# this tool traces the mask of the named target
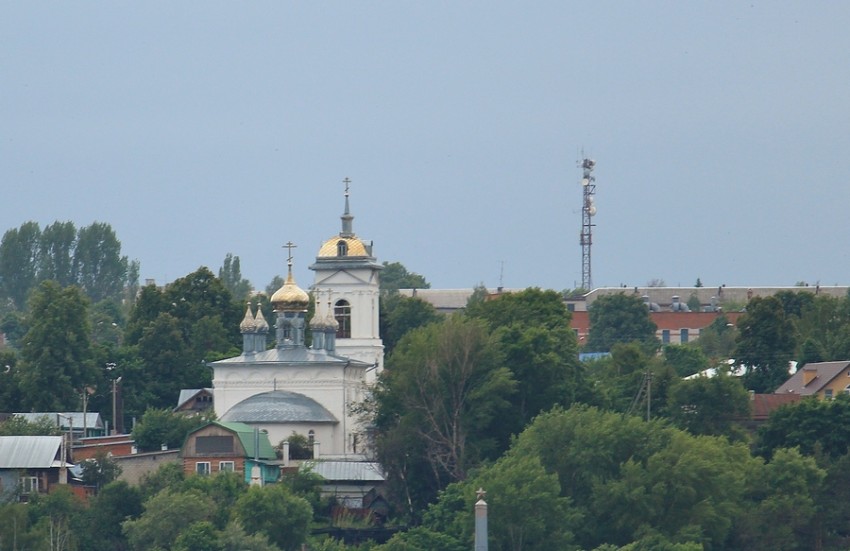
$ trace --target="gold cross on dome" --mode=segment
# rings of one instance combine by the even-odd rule
[[[350,178],[346,177],[343,181],[344,184],[345,182],[345,195],[348,196],[349,194],[349,187],[351,182]]]
[[[293,257],[292,256],[292,249],[298,247],[292,241],[288,241],[283,247],[288,249],[288,253],[287,262],[291,265]]]

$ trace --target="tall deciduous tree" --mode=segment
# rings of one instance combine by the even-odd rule
[[[128,266],[128,260],[126,256],[121,257],[121,245],[110,225],[105,223],[95,222],[88,226],[79,229],[74,254],[74,269],[77,275],[77,282],[94,303],[107,298],[120,298],[126,281]]]
[[[509,436],[520,432],[534,416],[557,405],[567,407],[584,393],[583,377],[579,366],[575,333],[570,328],[570,314],[565,305],[561,294],[555,291],[530,288],[519,292],[502,294],[490,300],[469,303],[466,312],[467,316],[483,319],[493,331],[505,359],[504,365],[511,371],[513,379],[517,382],[517,393],[511,398],[515,408],[511,409],[500,424],[504,430],[503,443],[506,448]]]
[[[73,262],[73,258],[77,236],[77,229],[72,221],[58,222],[58,221],[44,228],[41,234],[38,270],[38,277],[39,281],[48,280],[54,280],[63,287],[75,284],[77,280]]]
[[[590,332],[586,346],[586,351],[607,352],[617,343],[639,342],[646,347],[654,349],[658,344],[655,334],[657,328],[650,318],[648,309],[639,296],[622,293],[598,297],[589,307]]]
[[[398,262],[394,262],[390,263],[385,261],[380,276],[380,286],[382,291],[392,291],[400,289],[425,289],[430,288],[430,285],[422,275],[413,272],[409,272],[405,266]]]
[[[772,392],[789,377],[789,362],[793,357],[796,344],[796,335],[792,321],[786,315],[779,299],[771,297],[754,297],[748,304],[746,313],[738,319],[737,325],[739,333],[736,345],[736,361],[747,368],[744,381],[748,388],[758,393]]]
[[[225,333],[229,335],[232,346],[237,346],[241,343],[238,328],[245,306],[235,302],[232,295],[221,281],[207,267],[201,267],[194,272],[176,280],[164,290],[165,310],[178,320],[183,334],[188,341],[192,333],[193,326],[205,317],[217,317]]]
[[[84,549],[88,551],[124,551],[129,548],[121,529],[121,523],[131,518],[135,518],[143,513],[141,493],[137,486],[132,486],[124,481],[114,481],[103,486],[96,496],[89,499],[89,507],[84,509],[82,522],[75,527],[79,542],[79,549]]]
[[[192,523],[211,519],[216,510],[216,505],[210,497],[197,490],[178,492],[166,489],[144,502],[144,513],[137,518],[128,520],[123,523],[123,531],[133,551],[169,549],[182,532]]]
[[[33,292],[29,305],[30,318],[28,331],[24,338],[20,368],[22,391],[26,408],[38,411],[62,411],[77,409],[77,388],[81,388],[95,379],[96,375],[91,361],[92,357],[88,311],[88,301],[76,287],[62,288],[54,281],[45,281]]]
[[[206,422],[205,418],[189,417],[173,412],[169,409],[150,408],[144,414],[133,429],[132,436],[139,449],[143,451],[159,450],[162,444],[174,449],[182,446],[188,432]]]
[[[305,499],[293,495],[285,484],[276,484],[263,487],[252,486],[238,499],[234,508],[234,516],[249,534],[265,533],[271,541],[285,551],[294,551],[300,548],[302,543],[306,540],[309,523],[313,515],[311,506]]]
[[[748,418],[750,409],[749,395],[738,378],[723,374],[712,377],[701,377],[677,382],[673,387],[668,397],[668,414],[678,426],[696,435],[732,435],[735,421]]]
[[[246,279],[242,278],[239,256],[235,256],[228,252],[219,271],[219,278],[224,285],[238,302],[244,302],[252,291],[252,284]]]
[[[0,297],[11,303],[12,307],[21,310],[25,307],[28,294],[37,282],[39,249],[40,247],[41,231],[37,222],[30,221],[23,224],[18,228],[6,231],[0,243]]]
[[[389,356],[400,339],[411,330],[440,320],[442,317],[431,304],[415,297],[408,297],[396,293],[383,296],[380,302],[380,333],[385,349],[385,355]]]
[[[714,364],[732,357],[734,352],[737,333],[736,329],[726,316],[721,314],[707,327],[700,330],[699,338],[696,342],[696,346],[710,359],[710,363]]]
[[[507,399],[516,389],[509,370],[502,366],[502,358],[483,321],[452,317],[442,322],[417,329],[403,337],[392,356],[375,396],[377,408],[375,422],[379,432],[378,453],[385,466],[406,491],[411,492],[410,502],[423,503],[432,500],[437,491],[450,482],[465,478],[467,470],[494,449],[499,430],[494,425],[501,412],[509,406]],[[410,482],[417,477],[415,484],[425,483],[425,487],[415,488],[421,494],[413,497]]]
[[[803,363],[809,362],[838,360],[850,357],[850,299],[846,297],[836,298],[825,295],[818,295],[803,308],[801,316],[796,321],[796,328],[798,335],[798,342],[802,343],[796,358]]]
[[[463,544],[459,549],[471,549],[473,542],[473,517],[474,505],[478,498],[476,491],[480,488],[486,489],[488,506],[489,547],[495,551],[540,551],[577,549],[572,530],[581,523],[581,518],[571,506],[569,498],[561,496],[557,475],[546,472],[537,456],[508,452],[492,465],[483,468],[470,480],[453,484],[442,493],[439,502],[430,507],[426,515],[424,525],[436,532],[447,534]]]
[[[850,452],[850,397],[843,394],[832,400],[821,400],[811,397],[796,403],[786,405],[773,412],[766,423],[759,428],[756,451],[769,459],[775,450],[781,448],[799,448],[804,454],[811,455],[817,452],[826,456],[839,457]]]

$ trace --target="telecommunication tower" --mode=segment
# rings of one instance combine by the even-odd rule
[[[592,223],[592,219],[596,212],[596,208],[594,200],[595,188],[595,178],[592,174],[596,163],[593,159],[585,158],[580,163],[583,170],[582,185],[583,192],[582,213],[582,228],[580,236],[580,242],[582,250],[582,288],[588,291],[592,290],[591,265],[592,228],[595,224]]]

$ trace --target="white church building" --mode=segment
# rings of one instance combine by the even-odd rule
[[[306,436],[322,456],[355,456],[364,453],[365,439],[356,414],[352,413],[352,406],[363,399],[366,387],[383,368],[383,346],[379,333],[379,273],[382,267],[372,255],[372,245],[354,235],[349,207],[349,195],[347,187],[341,231],[321,244],[315,263],[309,267],[316,273],[312,289],[316,302],[315,314],[311,320],[306,320],[310,297],[293,279],[291,247],[286,282],[270,297],[276,318],[271,328],[258,307],[255,315],[250,303],[240,327],[243,337],[243,350],[239,356],[213,362],[213,391],[215,412],[222,422],[241,422],[266,431],[273,445],[285,440],[294,432]],[[272,329],[275,333],[275,348],[267,349],[267,335]],[[311,346],[306,346],[305,340],[308,330],[313,338]]]

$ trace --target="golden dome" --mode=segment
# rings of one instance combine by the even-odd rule
[[[369,253],[365,244],[356,236],[346,237],[335,235],[323,243],[317,256],[320,257],[367,257]]]
[[[309,303],[309,297],[307,293],[297,286],[290,270],[284,285],[273,294],[271,298],[271,302],[275,311],[306,311]]]

